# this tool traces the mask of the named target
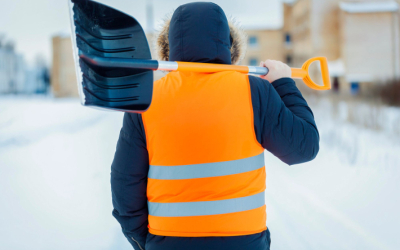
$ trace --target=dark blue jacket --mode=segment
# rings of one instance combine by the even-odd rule
[[[148,232],[148,221],[147,198],[146,194],[149,163],[145,132],[140,114],[125,113],[124,119],[111,171],[112,198],[114,207],[113,215],[121,225],[124,234],[135,249],[157,250],[204,249],[240,249],[269,250],[270,238],[268,230],[257,234],[243,236],[221,237],[170,237],[153,235]],[[289,165],[307,162],[315,158],[319,149],[319,136],[312,112],[291,78],[284,78],[271,83],[258,77],[249,76],[254,116],[254,126],[257,139],[264,148]],[[170,60],[231,64],[229,27],[224,13],[220,7],[211,3],[192,3],[180,6],[174,13],[171,22],[169,34],[170,52]]]

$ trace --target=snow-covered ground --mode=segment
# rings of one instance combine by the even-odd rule
[[[268,154],[266,161],[267,175],[267,195],[268,225],[271,231],[273,249],[380,249],[399,249],[400,241],[398,226],[400,222],[400,136],[389,129],[392,126],[387,125],[385,130],[374,130],[350,124],[346,104],[340,102],[337,108],[327,100],[310,102],[315,115],[321,138],[320,153],[313,162],[296,166],[286,166]],[[392,117],[400,118],[400,109],[387,108],[381,111],[383,117],[386,112]]]
[[[118,250],[131,249],[121,232],[119,225],[110,214],[112,210],[109,173],[122,120],[122,113],[107,112],[81,107],[77,99],[53,99],[1,97],[0,102],[0,249],[23,250],[61,250],[90,249]],[[371,129],[349,123],[345,111],[340,111],[346,104],[339,104],[339,115],[333,115],[337,107],[326,101],[311,101],[321,136],[321,149],[317,159],[310,163],[296,166],[286,166],[270,155],[266,153],[268,223],[272,238],[272,249],[278,250],[303,249],[397,249],[400,244],[397,227],[400,223],[400,136],[395,129]],[[392,117],[400,117],[400,109],[388,109]]]

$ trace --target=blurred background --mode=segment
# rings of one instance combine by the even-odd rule
[[[270,154],[266,153],[268,226],[272,237],[272,249],[397,249],[400,244],[398,233],[400,198],[400,0],[302,0],[294,1],[272,0],[213,0],[224,9],[228,17],[234,17],[248,33],[247,55],[241,64],[258,66],[261,60],[271,59],[283,61],[293,67],[299,67],[308,59],[315,56],[328,57],[333,88],[328,91],[313,91],[298,80],[298,85],[313,110],[321,137],[321,151],[313,162],[295,166],[286,166]],[[118,224],[111,214],[110,168],[122,122],[122,113],[100,111],[80,106],[71,43],[67,0],[0,0],[0,235],[1,249],[20,250],[131,249]],[[164,17],[180,5],[192,1],[176,0],[98,0],[137,18],[145,30],[150,44],[154,43],[155,33]],[[320,78],[318,65],[312,65],[312,77],[316,80]],[[162,73],[157,73],[156,78],[162,77]]]

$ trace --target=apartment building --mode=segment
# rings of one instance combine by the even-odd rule
[[[23,93],[25,90],[25,68],[26,66],[23,57],[15,51],[15,45],[11,42],[0,39],[0,94],[14,94]]]
[[[347,82],[353,82],[379,83],[391,79],[400,77],[400,72],[399,29],[399,5],[394,1],[377,1],[365,2],[340,2],[340,8],[341,12],[339,17],[340,23],[340,39],[341,57],[346,69],[345,78]]]
[[[330,71],[334,90],[346,93],[356,93],[361,90],[367,92],[371,90],[373,85],[389,79],[398,78],[400,69],[399,62],[400,53],[399,48],[399,0],[346,0],[298,0],[286,4],[284,9],[285,33],[290,37],[291,45],[291,51],[285,51],[286,56],[290,55],[293,59],[293,66],[300,66],[306,59],[316,56],[324,56],[328,58]],[[312,76],[318,82],[320,78],[317,66],[310,71]]]
[[[51,83],[52,91],[55,97],[77,97],[78,95],[77,80],[74,61],[72,46],[72,42],[70,36],[64,36],[60,35],[52,38],[53,54],[53,59],[51,75]]]
[[[284,50],[284,37],[282,29],[272,28],[265,28],[263,29],[246,29],[245,31],[248,37],[247,48],[246,55],[241,63],[241,64],[253,66],[259,66],[260,61],[268,59],[283,61],[285,61],[283,50]]]

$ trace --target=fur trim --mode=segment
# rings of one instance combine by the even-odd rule
[[[231,60],[233,65],[239,64],[242,61],[246,54],[247,44],[247,35],[236,20],[234,18],[230,18],[229,22],[228,22],[230,30],[230,34],[232,38],[231,55]]]
[[[164,61],[168,61],[169,59],[169,41],[168,37],[170,22],[173,14],[169,14],[164,18],[163,22],[164,21],[162,25],[156,34],[154,47],[156,52],[157,58],[157,60]]]
[[[230,34],[232,38],[231,55],[231,61],[233,65],[240,63],[245,56],[246,52],[247,42],[247,36],[243,29],[241,28],[239,24],[234,18],[230,18],[229,22],[228,20],[230,30]],[[154,47],[157,55],[157,59],[163,61],[169,61],[169,43],[168,36],[170,23],[172,16],[170,13],[164,20],[164,22],[157,33],[156,36]]]

